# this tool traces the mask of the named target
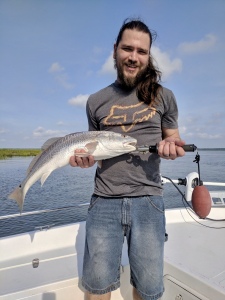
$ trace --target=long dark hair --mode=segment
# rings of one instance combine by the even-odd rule
[[[161,87],[160,83],[161,79],[161,73],[154,65],[152,57],[150,53],[149,57],[149,61],[145,78],[140,82],[138,83],[137,88],[137,95],[139,99],[140,100],[148,104],[156,102],[159,90]],[[127,29],[140,31],[148,34],[150,38],[150,47],[151,49],[152,42],[156,39],[157,35],[155,31],[150,31],[150,30],[146,24],[144,23],[139,19],[131,19],[127,18],[124,22],[120,30],[116,40],[116,45],[117,47],[122,38],[123,32]]]

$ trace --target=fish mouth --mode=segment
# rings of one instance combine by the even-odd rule
[[[124,143],[124,147],[129,147],[134,149],[134,151],[137,147],[137,142],[135,141],[131,142],[126,142]]]

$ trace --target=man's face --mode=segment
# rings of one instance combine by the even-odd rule
[[[117,70],[117,78],[118,82],[124,85],[129,88],[133,88],[137,86],[137,85],[142,79],[145,75],[147,70],[149,60],[150,50],[150,36],[146,33],[135,30],[126,29],[123,33],[122,38],[117,47],[114,44],[114,54],[113,56],[115,60],[115,66]]]

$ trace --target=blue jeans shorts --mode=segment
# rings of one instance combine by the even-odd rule
[[[145,300],[154,300],[159,299],[162,295],[164,290],[163,281],[163,262],[165,235],[165,219],[163,198],[160,196],[149,196],[126,198],[105,198],[93,195],[89,208],[86,224],[86,236],[84,258],[82,283],[85,289],[93,294],[104,294],[117,289],[120,285],[120,271],[121,257],[124,238],[127,237],[129,259],[131,274],[131,283],[137,290],[141,297]]]

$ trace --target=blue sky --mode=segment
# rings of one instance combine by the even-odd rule
[[[156,31],[158,36],[152,47],[152,53],[163,74],[163,85],[174,92],[179,106],[179,125],[182,138],[188,143],[193,143],[200,147],[225,147],[225,0],[219,0],[78,0],[0,0],[0,148],[39,148],[49,137],[62,136],[74,132],[87,130],[85,106],[88,95],[112,83],[116,77],[112,57],[113,44],[124,19],[128,17],[140,17],[151,29]]]

